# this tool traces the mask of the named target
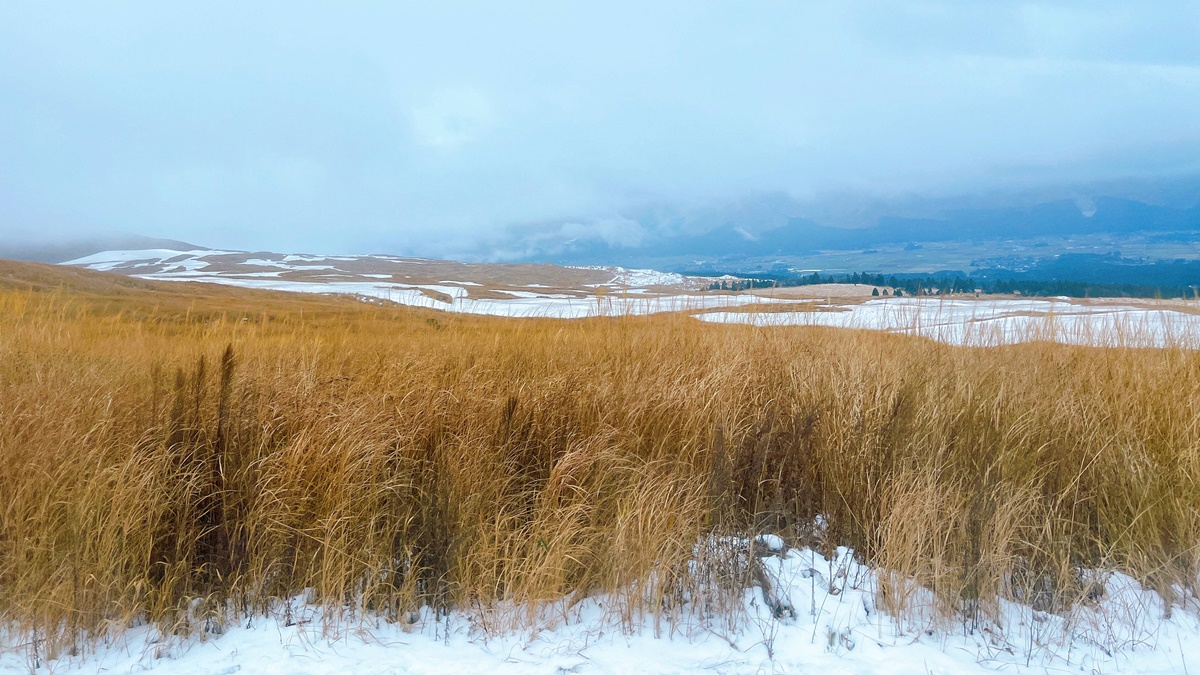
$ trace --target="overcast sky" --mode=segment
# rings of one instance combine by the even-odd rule
[[[622,213],[647,203],[706,204],[777,190],[803,200],[831,191],[877,194],[966,192],[1027,184],[1195,172],[1200,163],[1200,3],[1171,0],[804,2],[557,2],[463,3],[326,3],[12,2],[0,3],[0,236],[116,230],[180,238],[215,247],[333,252],[403,251],[434,255],[471,255],[508,246],[509,226],[531,224],[569,236],[640,237]]]

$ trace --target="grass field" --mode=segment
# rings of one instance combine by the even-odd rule
[[[769,533],[824,551],[846,546],[883,574],[875,595],[881,607],[899,617],[936,616],[947,625],[994,615],[1004,599],[1052,612],[1097,599],[1094,570],[1127,572],[1175,606],[1196,595],[1200,561],[1200,354],[1180,349],[1101,349],[1042,343],[973,349],[869,331],[715,325],[676,315],[578,320],[485,318],[362,303],[351,299],[263,293],[207,285],[157,284],[92,272],[0,264],[0,620],[14,639],[52,657],[146,621],[178,634],[219,631],[224,623],[305,591],[335,617],[370,612],[402,622],[420,608],[467,610],[499,629],[521,627],[541,605],[602,594],[619,599],[610,609],[629,624],[654,615],[666,621],[736,621],[742,590],[756,582],[752,556],[720,544]]]

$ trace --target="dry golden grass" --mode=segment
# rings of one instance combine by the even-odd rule
[[[1004,597],[1052,610],[1088,600],[1081,569],[1124,570],[1165,595],[1195,591],[1200,561],[1200,355],[1185,350],[1094,349],[1048,343],[973,350],[867,331],[709,325],[681,315],[576,321],[463,317],[335,299],[127,281],[106,275],[11,265],[0,270],[0,325],[0,623],[37,640],[47,654],[146,620],[178,633],[218,629],[232,614],[266,611],[273,600],[305,592],[337,613],[373,612],[402,621],[421,606],[467,609],[502,628],[522,625],[547,604],[605,592],[624,621],[711,611],[730,621],[751,574],[735,549],[702,545],[726,536],[775,531],[796,545],[849,546],[881,570],[880,599],[897,616],[911,612],[915,587],[930,589],[945,616],[988,615]]]

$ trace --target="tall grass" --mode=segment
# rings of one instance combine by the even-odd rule
[[[765,531],[823,550],[846,544],[881,571],[880,604],[900,618],[921,616],[914,599],[933,595],[938,617],[988,617],[1007,599],[1054,612],[1095,596],[1082,571],[1096,568],[1124,571],[1171,599],[1195,593],[1200,563],[1200,355],[1181,349],[1103,349],[1044,343],[977,349],[867,331],[714,325],[679,316],[559,321],[478,318],[310,298],[294,302],[277,296],[196,290],[162,308],[153,294],[108,300],[62,292],[0,291],[0,622],[50,656],[147,621],[175,634],[218,630],[231,616],[268,611],[276,600],[305,592],[335,616],[368,612],[407,622],[421,609],[470,611],[500,629],[527,626],[541,610],[603,593],[620,620],[735,620],[743,588],[754,580],[744,552],[719,543]]]

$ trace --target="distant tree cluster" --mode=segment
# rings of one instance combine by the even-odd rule
[[[1080,298],[1092,297],[1189,298],[1197,295],[1196,286],[1167,287],[1121,283],[1094,283],[1060,280],[1043,281],[1010,279],[976,279],[959,275],[922,276],[918,275],[890,275],[863,273],[822,275],[814,272],[806,275],[767,274],[735,281],[725,280],[712,284],[710,290],[726,289],[731,290],[811,285],[831,283],[860,284],[874,286],[872,296],[892,294],[899,296],[934,296],[952,294],[1017,294],[1038,297],[1063,296]]]

